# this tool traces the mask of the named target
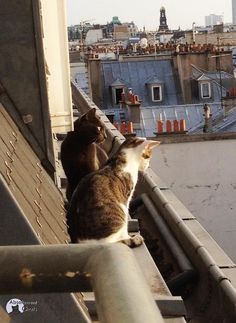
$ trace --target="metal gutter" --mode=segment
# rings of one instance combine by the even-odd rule
[[[148,211],[150,216],[154,222],[156,227],[157,227],[158,231],[163,238],[167,246],[174,258],[181,272],[180,274],[168,281],[167,280],[167,285],[172,293],[175,295],[179,295],[180,290],[184,287],[186,283],[189,283],[197,280],[198,275],[197,271],[193,266],[188,258],[171,231],[162,217],[158,213],[153,203],[150,199],[147,194],[143,193],[145,194],[141,194],[141,198],[145,206]]]
[[[151,197],[153,202],[157,208],[161,213],[163,217],[166,221],[180,244],[182,246],[186,253],[193,263],[200,260],[201,262],[201,266],[210,274],[213,279],[215,283],[219,288],[223,306],[228,309],[228,314],[235,323],[236,319],[236,290],[230,281],[228,277],[226,277],[204,245],[200,241],[193,233],[188,227],[184,221],[174,207],[168,200],[160,189],[153,183],[154,187],[151,188]],[[143,177],[148,180],[150,186],[150,179],[147,174]],[[144,178],[142,184],[145,185]]]

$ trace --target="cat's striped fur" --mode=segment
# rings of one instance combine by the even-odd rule
[[[81,180],[74,193],[68,213],[68,220],[69,232],[72,242],[93,242],[97,241],[104,242],[113,242],[122,241],[132,247],[142,244],[142,236],[130,237],[128,233],[128,226],[129,204],[133,194],[138,178],[138,172],[143,171],[148,167],[152,149],[160,143],[157,141],[150,141],[143,138],[129,138],[120,147],[117,153],[109,159],[105,167],[86,176]]]

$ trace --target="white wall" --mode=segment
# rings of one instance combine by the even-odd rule
[[[69,59],[67,37],[67,29],[65,3],[64,0],[41,0],[42,8],[42,20],[44,37],[43,42],[44,44],[45,58],[47,66],[47,73],[48,89],[49,105],[52,127],[52,131],[57,133],[71,131],[72,123],[72,110],[71,93],[70,82]]]
[[[210,141],[187,143],[165,144],[160,145],[154,152],[151,162],[151,167],[161,178],[192,213],[203,226],[232,259],[236,262],[236,163],[236,140],[222,140],[220,141]]]
[[[235,25],[236,25],[236,0],[232,0],[232,24]]]

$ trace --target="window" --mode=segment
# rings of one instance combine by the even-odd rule
[[[211,98],[211,86],[210,82],[202,82],[201,85],[201,96],[203,99],[207,98]]]
[[[122,99],[122,94],[125,93],[126,86],[125,82],[118,78],[110,85],[111,93],[112,104],[116,106],[120,104],[120,102]]]
[[[115,88],[115,104],[119,104],[122,99],[123,87],[121,88]]]
[[[148,80],[145,84],[147,87],[148,93],[148,97],[151,105],[152,102],[153,103],[159,104],[161,102],[165,101],[164,82],[161,80],[155,75],[148,79]]]
[[[161,86],[152,86],[152,101],[162,101],[162,90]]]

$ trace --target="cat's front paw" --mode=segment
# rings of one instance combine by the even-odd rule
[[[142,236],[138,234],[133,236],[132,236],[128,239],[122,240],[122,244],[123,243],[130,247],[130,248],[134,248],[140,246],[142,243],[143,245],[144,240]]]

